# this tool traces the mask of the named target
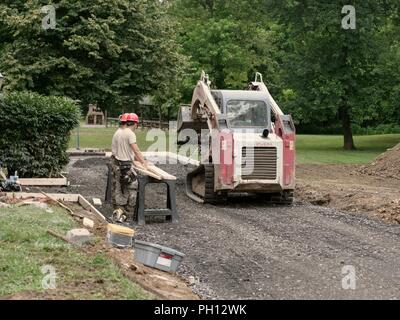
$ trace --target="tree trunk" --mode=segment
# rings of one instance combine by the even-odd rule
[[[352,130],[351,121],[348,107],[341,107],[339,111],[340,116],[342,121],[343,134],[344,140],[344,144],[343,148],[346,150],[353,150],[357,149],[355,147]]]

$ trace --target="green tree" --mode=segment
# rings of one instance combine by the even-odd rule
[[[324,1],[266,0],[266,4],[271,17],[278,20],[282,32],[285,36],[280,45],[282,50],[281,65],[283,96],[287,105],[295,114],[295,118],[305,123],[328,123],[340,120],[343,129],[344,149],[355,149],[352,131],[352,123],[376,118],[376,113],[382,106],[382,95],[393,82],[382,85],[379,81],[387,70],[386,66],[388,61],[382,54],[388,39],[385,28],[396,5],[395,1],[375,0],[353,1]],[[342,9],[344,5],[353,5],[356,10],[356,28],[347,30],[342,29]]]
[[[102,109],[111,110],[115,107],[122,109],[128,104],[136,104],[140,97],[149,94],[161,94],[176,89],[172,84],[178,82],[186,60],[178,53],[179,47],[175,40],[174,31],[174,24],[166,13],[169,4],[154,0],[95,0],[89,1],[59,0],[56,10],[56,29],[45,29],[41,26],[45,14],[41,12],[42,6],[47,5],[49,1],[33,0],[26,1],[5,0],[0,5],[0,69],[7,77],[6,90],[28,90],[47,95],[62,95],[81,100],[84,104],[96,102]]]
[[[384,36],[385,41],[382,46],[383,50],[380,56],[380,62],[375,71],[380,85],[377,89],[377,93],[381,98],[381,102],[380,107],[377,111],[377,116],[376,118],[378,123],[400,125],[400,6],[393,6],[389,12],[387,25],[380,31]]]
[[[265,14],[259,10],[262,0],[251,1],[233,0],[228,1],[222,0],[174,0],[170,10],[171,14],[180,22],[179,41],[183,48],[183,53],[190,58],[190,67],[183,81],[181,89],[184,93],[186,100],[190,100],[193,88],[200,75],[201,70],[205,70],[209,74],[214,86],[219,88],[242,89],[246,86],[250,79],[254,79],[254,75],[256,71],[267,74],[267,79],[274,81],[273,75],[277,74],[275,70],[274,55],[275,49],[273,45],[275,34],[270,26],[271,22],[267,20]]]

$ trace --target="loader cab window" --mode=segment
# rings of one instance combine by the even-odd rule
[[[270,128],[270,123],[269,116],[270,112],[267,104],[263,101],[241,100],[230,100],[227,104],[227,116],[229,121],[230,127],[237,128],[253,128],[255,127]]]

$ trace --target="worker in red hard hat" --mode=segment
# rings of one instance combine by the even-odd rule
[[[127,112],[119,116],[119,126],[117,130],[114,134],[112,140],[112,150],[111,163],[112,177],[111,186],[112,202],[114,209],[118,209],[118,196],[121,192],[120,176],[119,171],[119,165],[117,164],[116,157],[118,150],[118,142],[123,129],[126,129]],[[123,215],[124,211],[116,210]]]
[[[134,132],[138,127],[139,123],[139,119],[138,115],[134,113],[131,113],[127,115],[127,120],[126,124],[127,128],[131,130],[133,134],[133,135],[130,136],[135,138],[131,140],[135,142],[131,144],[131,148],[134,154],[135,161],[138,161],[146,167],[148,165],[148,161],[146,161],[142,153],[136,143],[136,137],[135,133]]]
[[[126,124],[128,114],[126,113],[125,113],[119,116],[119,122],[120,126],[125,126]]]
[[[138,115],[134,113],[131,113],[127,115],[127,118],[126,127],[132,131],[133,135],[131,135],[133,143],[130,143],[131,149],[133,151],[134,155],[134,159],[142,164],[147,168],[148,162],[144,157],[142,153],[136,143],[136,136],[134,132],[138,127],[139,123],[139,119]]]
[[[130,121],[135,123],[136,124],[140,123],[139,122],[139,118],[138,115],[134,113],[129,113],[131,114],[127,114],[127,121]]]
[[[139,117],[133,113],[121,115],[121,123],[125,123],[117,131],[113,138],[113,156],[112,160],[113,176],[113,184],[114,188],[113,197],[114,210],[113,219],[119,221],[124,221],[130,215],[134,220],[134,216],[136,201],[136,196],[138,184],[137,181],[137,174],[133,167],[133,162],[136,161],[147,167],[148,163],[145,159],[137,144],[136,136],[133,130],[137,129],[139,121]]]

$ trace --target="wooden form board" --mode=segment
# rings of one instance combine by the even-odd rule
[[[174,176],[157,167],[154,165],[149,165],[148,168],[148,170],[162,177],[163,180],[176,180],[178,179]]]
[[[80,194],[56,194],[48,194],[49,197],[55,200],[61,201],[68,202],[78,203],[80,205],[86,210],[93,213],[98,215],[104,220],[106,220],[105,216],[94,207]],[[39,193],[25,193],[21,192],[21,193],[18,192],[14,193],[10,192],[5,195],[11,198],[21,199],[38,198],[47,198],[45,194]]]
[[[134,167],[138,172],[142,174],[147,175],[154,178],[158,180],[162,180],[162,178],[158,175],[150,171],[145,168],[144,167],[141,163],[135,161],[134,163]]]
[[[159,180],[177,180],[176,176],[171,175],[163,170],[159,168],[154,165],[150,165],[146,168],[140,163],[135,161],[134,163],[134,167],[140,172],[147,175]]]
[[[19,178],[16,182],[22,186],[68,186],[68,182],[67,178],[62,175],[61,174],[61,178]]]
[[[94,213],[101,217],[104,220],[106,220],[105,216],[101,213],[93,206],[91,205],[89,201],[86,200],[83,196],[79,195],[78,200],[77,202],[86,210],[90,212]]]
[[[165,159],[170,158],[176,160],[181,163],[184,164],[191,164],[197,166],[200,164],[200,161],[184,156],[171,152],[165,152],[159,151],[161,152],[143,152],[144,157],[152,157]],[[110,152],[106,152],[105,156],[107,157],[111,157],[112,153]]]
[[[5,194],[8,197],[18,199],[40,198],[46,198],[45,194],[39,193],[35,193],[15,192],[9,192]],[[52,198],[59,201],[72,202],[78,202],[79,194],[59,194],[49,193],[48,195]]]

